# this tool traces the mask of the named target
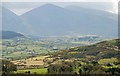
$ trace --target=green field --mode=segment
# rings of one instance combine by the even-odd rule
[[[24,74],[28,71],[30,71],[30,74],[47,74],[48,73],[47,68],[43,68],[41,69],[33,69],[21,70],[17,70],[17,73],[23,73]]]

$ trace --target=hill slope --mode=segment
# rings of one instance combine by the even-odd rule
[[[7,39],[19,37],[24,37],[24,35],[22,35],[22,34],[11,31],[4,31],[0,31],[0,34],[2,32],[2,39]]]
[[[120,48],[119,50],[120,44],[120,39],[114,39],[116,40],[105,41],[92,45],[88,46],[84,46],[72,48],[68,49],[70,50],[66,50],[62,51],[65,53],[61,53],[59,52],[54,55],[55,56],[61,56],[61,58],[67,58],[65,59],[76,58],[83,58],[88,59],[92,60],[90,59],[95,60],[93,59],[97,60],[107,58],[120,58]],[[56,55],[57,54],[59,55]]]

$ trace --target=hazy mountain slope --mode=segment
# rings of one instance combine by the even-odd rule
[[[85,6],[83,3],[84,6],[72,6],[72,5],[64,7],[67,9],[80,12],[82,11],[86,11],[87,12],[88,11],[92,14],[101,16],[110,18],[116,21],[117,21],[117,14],[111,13],[107,11],[95,9],[93,8],[90,9],[90,7],[87,7],[90,5],[86,6],[88,5]],[[80,9],[81,8],[83,9]]]
[[[24,37],[24,35],[22,35],[22,34],[11,31],[4,31],[0,31],[0,34],[2,32],[2,39],[7,39],[19,37]],[[0,38],[1,38],[1,37],[0,36]]]
[[[83,34],[95,34],[105,36],[117,36],[117,21],[113,19],[109,16],[101,14],[102,13],[106,12],[105,11],[101,11],[99,14],[96,9],[94,12],[90,11],[90,8],[89,10],[84,8],[79,8],[82,10],[80,11],[76,11],[70,10],[56,6],[57,5],[47,4],[45,5],[44,5],[26,13],[21,16],[23,20],[24,19],[27,20],[30,25],[29,25],[32,29],[34,32],[34,34],[41,35],[63,35],[67,34],[71,32],[77,32]],[[96,11],[96,14],[92,14],[95,12]],[[102,15],[99,15],[100,14]]]
[[[26,31],[27,31],[25,26],[19,17],[20,16],[18,16],[12,12],[8,9],[4,7],[2,7],[2,30],[6,30],[18,32],[26,33]]]

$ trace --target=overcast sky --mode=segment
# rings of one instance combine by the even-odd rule
[[[12,11],[18,15],[20,15],[28,11],[38,7],[45,4],[49,3],[57,5],[63,7],[72,5],[73,6],[86,6],[90,8],[95,9],[102,10],[110,12],[115,13],[117,14],[118,6],[118,1],[120,0],[2,0],[3,3],[2,4],[6,7],[10,9]],[[82,3],[80,2],[85,2],[83,3]],[[84,3],[86,2],[88,3]],[[65,3],[62,3],[63,2]]]

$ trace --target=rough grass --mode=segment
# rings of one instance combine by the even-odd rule
[[[43,59],[49,56],[39,56],[37,57],[29,58],[25,60],[25,59],[18,60],[14,61],[11,61],[15,64],[19,62],[20,64],[22,60],[22,63],[23,65],[25,61],[26,63],[24,64],[28,66],[33,65],[44,65]]]
[[[97,63],[102,64],[106,64],[116,62],[118,62],[118,59],[116,58],[112,58],[110,59],[103,59],[99,60],[99,62]]]

